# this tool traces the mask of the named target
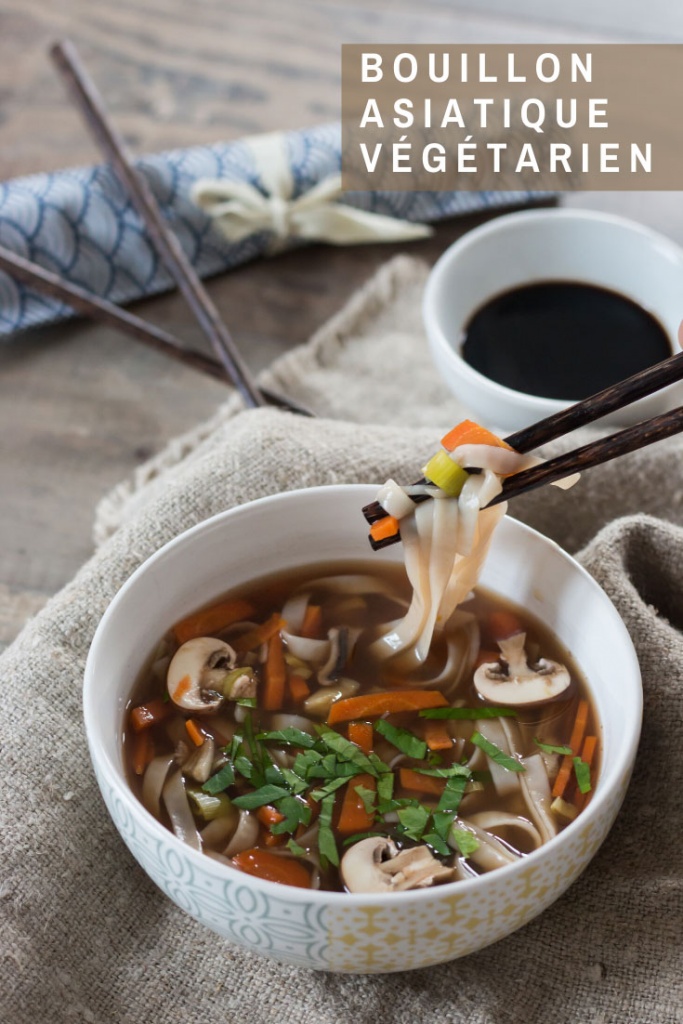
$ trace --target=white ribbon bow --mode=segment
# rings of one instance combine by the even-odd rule
[[[343,193],[340,173],[332,174],[296,199],[291,199],[294,183],[291,173],[283,133],[274,133],[245,140],[252,153],[259,176],[267,195],[247,182],[224,179],[200,179],[191,188],[191,198],[214,220],[221,231],[231,241],[236,242],[264,230],[274,235],[268,251],[274,252],[283,248],[287,240],[293,238],[324,241],[338,245],[344,245],[382,241],[389,242],[412,240],[429,236],[433,231],[428,225],[415,223],[357,209],[337,202]]]

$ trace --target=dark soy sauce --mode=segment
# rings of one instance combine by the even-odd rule
[[[650,313],[624,296],[600,287],[582,283],[558,281],[520,286],[492,298],[474,314],[466,327],[461,352],[466,362],[491,380],[518,391],[542,397],[577,401],[672,355],[672,347],[662,326]]]

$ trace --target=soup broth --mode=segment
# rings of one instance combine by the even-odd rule
[[[347,563],[317,566],[264,579],[236,591],[175,625],[163,638],[134,689],[126,715],[124,750],[131,786],[148,810],[186,842],[242,871],[287,884],[353,892],[395,891],[466,879],[519,860],[566,827],[587,804],[599,770],[599,727],[586,683],[570,655],[546,627],[522,609],[480,587],[437,631],[425,661],[403,654],[383,660],[376,656],[376,643],[406,611],[412,593],[402,565]]]

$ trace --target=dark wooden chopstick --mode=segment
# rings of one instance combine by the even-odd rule
[[[217,356],[248,406],[261,406],[264,401],[226,326],[175,236],[166,223],[146,179],[134,167],[122,139],[109,122],[101,96],[87,74],[72,43],[68,40],[55,43],[50,50],[53,60],[95,140],[129,195],[148,232],[151,242],[188,303]]]
[[[114,327],[133,338],[197,371],[207,374],[226,383],[232,383],[232,378],[223,364],[204,354],[186,346],[172,334],[112,303],[95,295],[5,248],[0,245],[0,269],[42,294],[61,301],[76,311],[98,321]],[[269,404],[303,415],[310,416],[310,411],[277,392],[264,387],[258,387],[260,392]]]
[[[683,406],[669,411],[551,459],[539,465],[515,474],[505,479],[502,492],[490,502],[491,506],[539,487],[562,479],[572,474],[597,466],[620,456],[665,439],[683,430]]]
[[[505,438],[506,443],[519,452],[526,453],[573,430],[599,419],[667,386],[683,379],[683,352],[680,352],[607,388]],[[386,512],[378,502],[373,502],[363,508],[366,520],[371,524],[387,516]],[[549,466],[547,462],[542,466],[515,475],[514,480]],[[428,483],[424,477],[415,483],[422,484]],[[560,479],[566,472],[554,479]],[[500,496],[497,501],[506,500]]]

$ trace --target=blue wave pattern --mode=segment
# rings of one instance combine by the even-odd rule
[[[178,907],[218,934],[244,947],[289,964],[317,969],[329,968],[326,913],[325,908],[306,903],[298,889],[295,901],[265,895],[251,886],[217,877],[215,865],[208,859],[198,870],[189,856],[182,856],[171,836],[159,838],[156,827],[147,827],[141,813],[134,816],[116,791],[98,771],[98,781],[111,817],[128,849],[150,877]]]
[[[121,186],[107,165],[34,175],[0,184],[0,244],[105,299],[120,304],[168,290],[172,284],[147,238],[142,223]],[[190,187],[198,178],[226,178],[246,181],[262,189],[249,148],[239,141],[172,151],[140,159],[136,164],[147,179],[169,223],[201,278],[241,265],[264,253],[271,235],[262,231],[237,243],[229,243],[214,227],[210,218],[190,200]],[[530,192],[355,192],[346,194],[344,202],[358,208],[416,222],[439,219],[529,201]],[[329,125],[288,133],[286,139],[297,197],[340,168],[341,136],[339,125]],[[70,309],[57,301],[45,298],[0,272],[0,337],[71,316]]]

